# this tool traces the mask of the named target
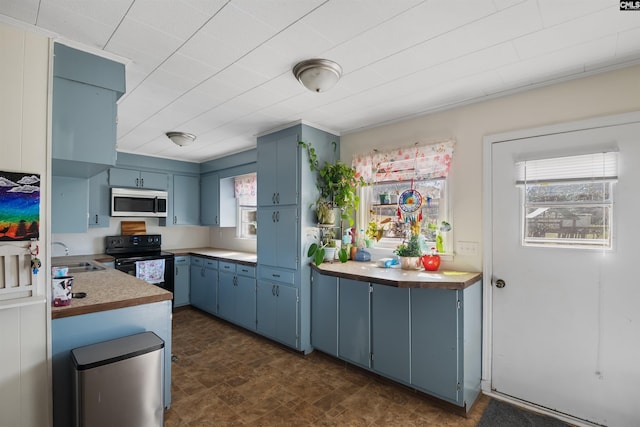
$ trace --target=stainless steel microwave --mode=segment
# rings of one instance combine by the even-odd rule
[[[167,217],[168,192],[164,191],[139,189],[117,188],[111,188],[111,216],[116,217]]]

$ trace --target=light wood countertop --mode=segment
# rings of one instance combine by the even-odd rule
[[[72,293],[86,292],[86,298],[73,298],[70,305],[58,307],[51,306],[51,318],[55,319],[85,314],[169,300],[173,298],[173,293],[122,272],[111,268],[105,268],[104,270],[73,273]],[[109,261],[108,256],[102,255],[88,255],[82,256],[57,257],[51,260],[53,265],[61,265],[70,264],[84,261],[97,263],[95,260],[99,259],[105,262]]]
[[[330,263],[324,262],[318,266],[312,263],[312,268],[325,275],[375,283],[402,288],[436,288],[457,290],[466,288],[482,278],[482,272],[467,272],[440,270],[433,272],[422,270],[405,270],[398,268],[385,268],[377,267],[375,262],[364,262],[348,261],[344,263],[338,262]]]
[[[257,265],[257,255],[254,253],[207,247],[202,248],[169,249],[165,251],[173,253],[177,256],[191,256],[189,255],[201,256],[213,259],[234,261],[241,264],[253,266]]]

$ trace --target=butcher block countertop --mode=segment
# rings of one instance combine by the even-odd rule
[[[257,263],[257,255],[253,253],[224,249],[212,248],[187,248],[185,249],[169,249],[166,251],[173,253],[177,256],[191,256],[189,255],[201,256],[213,259],[233,261],[243,265],[255,266]]]
[[[476,272],[467,272],[440,270],[433,272],[422,270],[405,270],[398,268],[378,268],[374,262],[364,262],[348,261],[344,263],[338,262],[330,263],[324,262],[318,266],[312,263],[312,268],[325,275],[375,283],[402,288],[434,288],[460,290],[472,285],[482,278],[482,273]]]
[[[172,293],[122,272],[111,268],[107,267],[103,270],[73,273],[74,278],[72,288],[73,293],[86,292],[86,298],[73,298],[70,305],[59,307],[51,306],[51,318],[55,319],[97,312],[169,300],[173,297]],[[103,255],[88,255],[84,256],[57,257],[52,259],[52,265],[63,265],[85,261],[99,264],[97,260],[108,262],[110,257]]]

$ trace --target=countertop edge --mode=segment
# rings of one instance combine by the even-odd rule
[[[164,294],[148,296],[132,299],[94,304],[92,305],[76,307],[71,306],[63,310],[53,311],[51,313],[51,320],[69,317],[117,309],[130,307],[147,304],[165,301],[171,301],[173,296],[169,293]]]
[[[343,278],[360,281],[364,281],[401,288],[427,288],[457,290],[462,290],[476,283],[477,281],[482,279],[482,273],[478,272],[468,272],[467,274],[471,275],[464,280],[460,280],[453,276],[449,280],[443,281],[434,281],[420,278],[406,280],[392,279],[387,279],[365,274],[366,273],[358,274],[346,271],[339,271],[323,269],[322,264],[318,266],[312,263],[311,265],[312,269],[322,274],[334,277]],[[411,270],[405,270],[402,272],[411,274]],[[416,269],[415,274],[420,273]]]

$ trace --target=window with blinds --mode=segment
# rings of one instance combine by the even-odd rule
[[[606,152],[574,156],[529,160],[516,162],[516,184],[521,188],[522,202],[522,243],[526,246],[535,246],[610,249],[612,245],[613,193],[617,175],[617,152]]]

